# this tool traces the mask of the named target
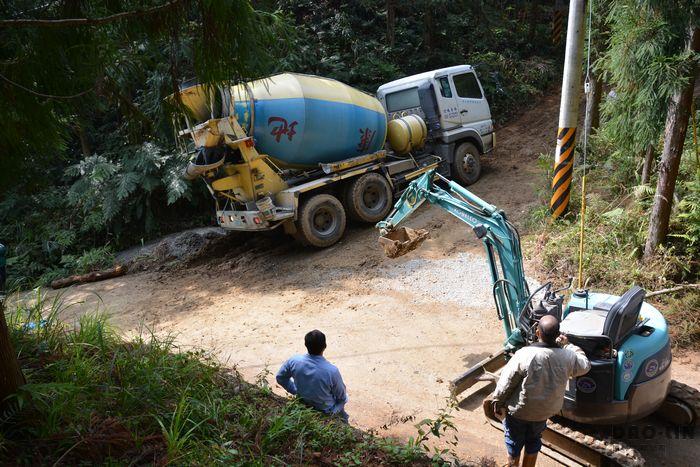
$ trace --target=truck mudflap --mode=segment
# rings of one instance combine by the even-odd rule
[[[223,210],[217,211],[217,221],[220,227],[230,230],[243,231],[262,231],[271,230],[277,227],[286,220],[294,218],[294,213],[290,211],[276,209],[265,217],[262,212],[257,210],[245,211]]]

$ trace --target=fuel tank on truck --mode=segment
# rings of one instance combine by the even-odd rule
[[[254,81],[235,85],[221,89],[221,116],[227,116],[233,113],[248,135],[252,134],[258,151],[268,155],[288,166],[314,166],[320,163],[333,162],[381,150],[384,144],[387,128],[386,114],[380,102],[374,97],[335,80],[315,76],[289,73],[285,73]],[[210,118],[203,100],[203,90],[199,85],[182,90],[183,102],[201,121]]]

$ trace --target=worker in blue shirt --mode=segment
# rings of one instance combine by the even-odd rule
[[[306,355],[295,355],[285,362],[281,367],[276,376],[277,382],[288,392],[293,395],[297,395],[304,403],[324,413],[331,415],[337,415],[347,423],[349,417],[343,408],[348,400],[344,383],[337,367],[326,360],[323,356],[326,346],[326,337],[321,331],[313,330],[305,335],[305,345],[308,351]]]

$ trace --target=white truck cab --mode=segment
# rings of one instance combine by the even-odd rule
[[[480,156],[491,152],[495,145],[495,136],[489,105],[477,76],[471,65],[458,65],[417,74],[387,83],[378,88],[377,97],[384,107],[390,120],[413,114],[418,115],[425,120],[429,131],[429,143],[426,149],[442,157],[446,163],[441,165],[441,172],[448,176],[452,176],[465,185],[469,185],[477,181],[481,171]]]

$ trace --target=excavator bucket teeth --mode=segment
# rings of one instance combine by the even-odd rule
[[[386,234],[379,237],[379,243],[382,247],[389,258],[395,258],[403,255],[416,248],[429,236],[429,232],[424,229],[419,229],[415,230],[410,228],[402,227],[391,231]]]

